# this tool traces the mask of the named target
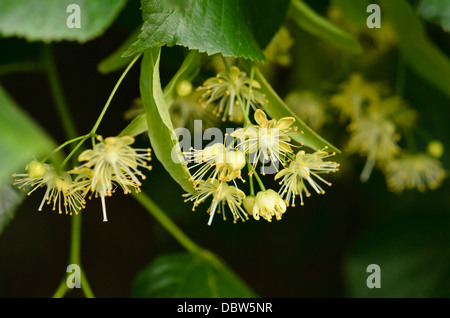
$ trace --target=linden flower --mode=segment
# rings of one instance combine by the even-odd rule
[[[290,163],[289,167],[278,172],[275,176],[275,180],[281,179],[280,183],[282,186],[279,191],[282,197],[284,197],[287,205],[295,206],[295,199],[297,195],[299,196],[301,205],[304,205],[303,196],[303,191],[308,198],[311,195],[308,189],[307,184],[313,188],[318,194],[324,194],[325,192],[321,186],[313,179],[315,178],[331,187],[331,184],[321,177],[319,174],[334,172],[338,171],[339,163],[323,160],[335,155],[335,153],[330,154],[322,149],[310,154],[306,153],[302,150],[297,153],[295,160]]]
[[[210,146],[209,146],[202,150],[196,150],[191,147],[191,152],[186,152],[182,153],[186,156],[186,163],[191,162],[195,164],[191,166],[187,170],[199,168],[192,175],[190,179],[194,184],[195,187],[201,180],[212,179],[210,180],[229,181],[233,180],[237,178],[241,179],[241,169],[245,166],[246,162],[244,152],[227,149],[223,144],[216,143]]]
[[[78,160],[87,162],[75,169],[89,168],[92,169],[92,175],[90,179],[86,174],[81,176],[81,181],[90,180],[90,184],[91,190],[101,197],[102,202],[104,222],[107,221],[105,202],[105,196],[112,195],[114,183],[118,184],[126,194],[131,192],[130,187],[134,188],[138,193],[142,184],[137,176],[141,177],[145,181],[145,175],[137,167],[142,167],[151,170],[151,166],[146,163],[151,160],[150,148],[144,149],[136,149],[129,146],[134,142],[134,138],[129,136],[123,137],[109,137],[105,139],[98,137],[99,142],[94,145],[93,149],[86,150],[80,154]]]
[[[188,95],[179,95],[173,102],[169,107],[170,116],[173,124],[174,128],[183,127],[187,128],[191,130],[195,129],[194,120],[201,118],[202,122],[203,128],[213,127],[217,120],[215,116],[201,105],[198,101],[201,94],[198,92],[194,92]]]
[[[361,114],[362,106],[379,102],[381,87],[373,84],[367,83],[360,74],[352,74],[347,82],[341,85],[340,86],[340,92],[332,96],[329,102],[341,112],[341,120],[343,121],[347,119],[356,120]]]
[[[294,41],[290,34],[288,29],[282,26],[279,30],[274,36],[264,51],[264,54],[269,61],[280,65],[286,67],[290,66],[292,62],[292,58],[289,51],[294,44]]]
[[[39,207],[37,211],[42,211],[42,208],[46,200],[48,205],[53,204],[52,211],[58,209],[59,214],[63,213],[72,215],[73,211],[78,215],[78,211],[85,207],[83,198],[77,191],[73,191],[71,187],[73,183],[69,174],[62,171],[58,172],[53,166],[32,160],[25,169],[29,172],[26,174],[13,174],[13,177],[21,177],[21,179],[16,179],[13,185],[18,185],[18,188],[25,191],[28,186],[32,188],[26,195],[30,195],[39,188],[46,186],[46,191]]]
[[[207,211],[210,217],[207,225],[211,225],[214,216],[216,212],[223,215],[223,219],[226,220],[225,211],[225,206],[227,206],[233,215],[233,222],[235,223],[239,218],[243,221],[248,220],[248,215],[242,207],[243,200],[245,199],[245,193],[235,186],[228,185],[226,182],[219,182],[216,178],[216,180],[207,179],[209,180],[201,180],[198,187],[198,194],[194,195],[190,194],[185,194],[182,196],[187,197],[184,202],[191,201],[194,203],[192,211],[195,211],[195,208],[201,203],[205,201],[208,197],[213,196],[211,204]]]
[[[429,189],[433,190],[439,187],[447,175],[447,171],[443,169],[440,161],[426,154],[408,154],[395,159],[390,160],[385,166],[384,169],[388,186],[391,191],[399,193],[406,189],[411,189],[416,188],[418,191],[423,192]]]
[[[293,92],[287,95],[286,99],[286,103],[293,112],[294,112],[308,124],[311,128],[316,130],[321,128],[328,120],[324,104],[320,97],[311,92],[307,91],[301,91],[297,92]]]
[[[286,210],[286,205],[278,193],[271,189],[265,191],[261,191],[257,193],[255,199],[253,207],[252,214],[255,220],[259,220],[261,216],[262,217],[269,222],[271,222],[274,215],[277,220],[281,220],[282,215]]]
[[[253,109],[257,109],[257,105],[262,105],[266,103],[265,95],[257,90],[262,86],[255,80],[251,81],[245,72],[240,71],[238,67],[232,66],[229,72],[219,72],[216,77],[211,78],[205,81],[202,86],[198,87],[197,91],[204,92],[199,102],[205,107],[211,104],[216,104],[212,113],[219,117],[222,116],[222,121],[226,121],[227,117],[230,121],[243,122],[243,116],[242,107],[246,107],[247,101]],[[239,100],[238,96],[240,96],[241,100],[244,105],[239,105]]]
[[[244,153],[252,155],[251,160],[253,164],[250,174],[253,172],[258,162],[261,160],[263,164],[269,160],[273,163],[281,162],[283,165],[287,155],[287,153],[293,153],[290,135],[291,136],[297,133],[297,127],[290,127],[296,120],[292,117],[284,117],[277,121],[276,119],[268,120],[266,114],[261,110],[257,110],[254,115],[255,121],[259,124],[239,129],[230,135],[241,140],[241,141],[237,146],[237,148],[241,148]]]
[[[372,113],[371,115],[360,119],[348,126],[351,133],[350,139],[348,145],[348,151],[354,153],[356,152],[363,156],[368,157],[364,168],[361,174],[361,181],[366,182],[369,178],[372,170],[377,161],[385,162],[393,158],[398,152],[400,148],[398,147],[397,142],[399,137],[396,131],[396,127],[391,121],[386,119],[381,113]]]

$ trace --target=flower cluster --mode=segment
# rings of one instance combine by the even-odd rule
[[[325,193],[320,183],[332,185],[319,175],[338,171],[339,164],[326,159],[336,154],[326,152],[326,147],[313,153],[307,153],[303,150],[293,151],[297,147],[303,146],[294,144],[291,139],[303,133],[292,126],[296,120],[292,117],[285,117],[278,120],[268,118],[265,112],[257,109],[254,113],[254,119],[256,123],[237,130],[230,134],[231,141],[227,143],[227,134],[224,143],[215,143],[200,150],[191,149],[184,153],[191,177],[196,193],[184,193],[185,202],[193,202],[193,211],[200,204],[212,197],[211,204],[207,211],[210,216],[208,223],[210,225],[216,212],[222,214],[225,220],[226,210],[231,210],[234,222],[248,220],[250,215],[256,220],[264,219],[269,222],[274,218],[280,221],[288,206],[295,206],[296,195],[300,197],[301,206],[304,204],[303,195],[310,196],[309,187],[319,194]],[[264,163],[270,162],[276,173],[274,178],[279,181],[281,188],[277,191],[273,189],[266,189],[256,168],[262,162],[261,175],[265,174]],[[250,190],[250,194],[246,195],[240,188],[240,184],[246,181],[244,177],[248,177]],[[258,182],[260,191],[255,194],[253,183],[254,177]],[[247,174],[242,173],[242,169],[247,169]]]
[[[132,188],[138,193],[142,184],[140,179],[144,180],[145,176],[138,168],[152,169],[148,164],[151,159],[150,149],[138,149],[131,147],[135,140],[129,136],[104,138],[97,136],[98,142],[90,149],[83,151],[77,159],[84,164],[69,171],[59,171],[52,165],[36,161],[30,162],[26,168],[27,174],[16,174],[12,176],[17,178],[14,184],[25,191],[29,187],[28,196],[41,187],[46,187],[46,192],[38,210],[41,211],[45,201],[61,214],[76,214],[85,207],[86,202],[85,198],[89,195],[89,199],[93,196],[101,198],[103,213],[103,221],[108,221],[106,212],[105,197],[112,195],[117,187],[121,187],[125,194],[130,193]]]
[[[412,138],[412,134],[415,126],[417,115],[413,109],[409,108],[406,102],[398,96],[387,95],[387,89],[381,85],[368,82],[359,74],[353,74],[346,83],[342,84],[338,93],[331,97],[330,102],[341,113],[341,119],[348,121],[348,128],[350,135],[347,147],[348,153],[357,153],[366,158],[366,163],[359,178],[364,182],[369,179],[374,167],[378,166],[384,172],[389,190],[400,192],[405,189],[415,188],[423,192],[426,188],[433,189],[439,186],[447,174],[438,160],[425,153],[416,153],[411,150],[404,149],[401,144],[402,137],[407,141]]]

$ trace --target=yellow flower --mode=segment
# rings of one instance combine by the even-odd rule
[[[245,72],[240,71],[238,67],[232,66],[229,72],[219,72],[216,77],[210,78],[203,83],[203,86],[198,87],[197,90],[203,93],[200,102],[205,108],[211,104],[215,105],[212,113],[219,117],[221,116],[223,122],[228,118],[230,121],[243,122],[243,116],[242,107],[246,106],[247,100],[253,109],[256,109],[258,105],[262,105],[267,102],[264,95],[259,91],[260,85],[256,80],[251,81]],[[241,100],[244,105],[239,105],[239,100],[238,96],[240,96]]]
[[[28,186],[32,188],[26,195],[30,195],[38,189],[45,186],[46,187],[46,191],[39,207],[37,211],[42,211],[43,206],[46,201],[48,205],[53,204],[52,208],[54,211],[58,209],[59,214],[63,213],[72,215],[73,212],[78,213],[78,211],[84,208],[84,200],[80,194],[72,189],[73,181],[69,174],[63,171],[58,171],[51,165],[35,161],[31,161],[26,168],[28,172],[27,174],[13,174],[13,177],[20,177],[20,179],[15,179],[14,185],[18,185],[18,188],[25,191]]]
[[[367,157],[366,163],[360,177],[363,182],[368,180],[376,162],[386,162],[393,158],[398,153],[400,149],[397,143],[399,136],[396,131],[396,126],[391,121],[386,119],[381,113],[373,113],[372,115],[360,119],[349,125],[349,129],[351,133],[350,139],[348,145],[348,153],[358,153],[363,156]]]
[[[448,174],[447,171],[442,168],[440,161],[426,154],[408,154],[391,160],[384,166],[384,170],[388,186],[391,191],[397,192],[401,192],[406,189],[411,189],[416,188],[418,191],[423,192],[429,189],[433,190],[439,187]]]
[[[185,202],[192,201],[194,205],[192,210],[194,211],[197,206],[211,196],[213,197],[211,204],[207,211],[210,217],[207,225],[211,225],[214,216],[216,212],[223,215],[223,219],[226,220],[225,211],[225,207],[227,205],[233,216],[233,222],[235,223],[239,218],[243,221],[248,220],[248,215],[242,207],[242,204],[246,194],[235,186],[228,185],[226,182],[208,179],[209,180],[201,180],[197,189],[198,191],[197,195],[187,194],[182,195],[186,197]]]
[[[282,26],[279,30],[274,36],[264,51],[264,53],[268,61],[279,64],[280,65],[286,67],[290,66],[292,62],[292,58],[289,52],[294,43],[293,39],[290,35],[289,30],[285,27]]]
[[[244,153],[240,151],[232,149],[227,149],[222,143],[216,143],[202,150],[198,150],[191,148],[191,151],[183,153],[186,158],[186,163],[195,163],[187,168],[187,170],[196,170],[192,174],[190,179],[196,187],[200,181],[208,179],[228,182],[234,180],[236,178],[241,179],[241,169],[245,166],[246,162]]]
[[[281,179],[280,184],[282,185],[279,192],[284,199],[287,205],[295,206],[295,199],[298,194],[300,198],[301,205],[304,205],[303,196],[303,191],[308,198],[310,195],[307,184],[313,188],[316,193],[321,194],[326,193],[315,179],[317,179],[331,187],[331,183],[322,178],[319,174],[334,172],[338,171],[339,164],[331,161],[326,161],[324,160],[336,154],[334,153],[329,153],[323,150],[319,150],[311,154],[306,153],[302,150],[297,153],[294,161],[290,163],[289,167],[278,172],[275,176],[275,180]]]
[[[271,189],[267,190],[258,192],[256,195],[253,207],[252,214],[255,220],[259,220],[262,216],[266,221],[271,222],[273,217],[275,216],[276,220],[281,220],[282,215],[286,210],[286,205],[278,193]]]
[[[264,111],[258,109],[254,114],[254,118],[257,124],[236,130],[230,135],[241,140],[236,147],[245,153],[251,155],[250,159],[253,164],[250,173],[251,175],[259,161],[263,161],[263,166],[269,160],[273,163],[280,162],[283,166],[286,160],[287,154],[292,152],[291,136],[302,133],[297,131],[297,127],[291,127],[295,120],[293,117],[284,117],[279,120],[271,119],[269,121]]]
[[[313,129],[316,130],[320,129],[328,120],[324,104],[321,98],[315,94],[311,92],[307,91],[301,91],[297,92],[292,92],[288,94],[285,101],[289,108],[295,113],[308,125]]]
[[[361,116],[361,112],[364,106],[379,102],[380,96],[382,89],[379,85],[372,84],[365,81],[363,77],[357,73],[352,74],[347,82],[340,85],[340,92],[332,96],[330,100],[331,105],[338,109],[341,115],[341,120],[343,121],[348,119],[355,120]]]
[[[92,169],[92,175],[90,179],[91,190],[102,199],[103,215],[103,222],[107,221],[105,202],[105,196],[110,196],[113,191],[114,184],[120,185],[126,195],[131,192],[130,187],[135,189],[136,193],[140,191],[141,182],[138,178],[138,176],[145,180],[145,175],[137,168],[142,167],[149,170],[152,168],[146,162],[151,160],[150,148],[144,149],[136,149],[129,146],[135,142],[133,137],[127,136],[122,137],[109,137],[105,139],[98,137],[99,142],[94,145],[93,149],[86,150],[80,154],[78,160],[87,162],[75,169],[87,168]],[[89,179],[87,173],[80,178],[84,182]]]

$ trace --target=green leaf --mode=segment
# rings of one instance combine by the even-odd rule
[[[11,221],[18,206],[23,200],[25,196],[22,191],[16,189],[9,185],[0,186],[0,234],[2,233],[7,224]]]
[[[331,3],[339,8],[343,11],[345,16],[352,21],[360,25],[367,27],[366,23],[368,15],[367,11],[367,7],[373,2],[369,0],[360,0],[356,1],[352,0],[332,0]]]
[[[42,41],[46,42],[66,40],[72,41],[85,42],[101,35],[112,23],[126,3],[126,0],[35,0],[31,1],[27,0],[5,0],[0,2],[0,34],[7,37],[16,36],[25,38],[30,41]],[[70,4],[78,5],[80,10],[80,28],[68,28],[67,20],[72,21],[72,15],[76,12],[71,10],[67,11]]]
[[[251,18],[261,18],[258,14],[248,14],[251,10],[255,10],[255,1],[223,0],[208,1],[204,0],[192,0],[182,8],[173,5],[169,2],[162,0],[142,0],[143,23],[142,32],[135,43],[123,55],[130,56],[138,53],[148,48],[169,45],[179,45],[204,52],[210,55],[220,53],[225,56],[240,57],[260,61],[266,61],[258,40],[262,39],[267,42],[266,36],[273,36],[280,26],[269,23],[272,34],[265,34],[264,38],[260,35],[261,31],[256,32],[258,41],[254,35],[253,30],[271,20],[261,21],[252,21]],[[270,12],[275,12],[277,17],[274,21],[279,22],[280,10],[283,14],[283,6],[273,1],[264,1],[265,6],[258,4],[258,9],[263,9],[269,13],[266,17],[270,16]],[[282,0],[281,4],[286,2]]]
[[[177,298],[241,298],[256,297],[254,293],[229,269],[213,255],[209,254],[203,255],[187,253],[182,253],[178,254],[165,255],[158,258],[139,274],[134,281],[132,293],[134,297]]]
[[[450,251],[448,247],[450,240],[450,233],[448,229],[450,218],[449,213],[435,213],[431,210],[420,213],[391,215],[380,219],[360,237],[355,246],[351,249],[349,258],[344,266],[346,275],[348,279],[348,296],[361,298],[372,297],[390,298],[437,297],[450,297]],[[375,288],[371,289],[367,287],[366,281],[371,272],[367,273],[368,264],[376,264],[380,266],[380,276],[381,288]]]
[[[160,48],[155,48],[146,50],[142,59],[140,81],[140,90],[142,100],[146,114],[149,136],[152,147],[156,156],[175,181],[179,183],[184,190],[190,193],[196,193],[192,183],[189,180],[191,176],[186,167],[180,146],[173,133],[173,127],[168,109],[161,86],[159,72]]]
[[[10,181],[12,182],[11,175],[13,172],[24,171],[26,164],[39,156],[47,154],[54,148],[54,144],[45,132],[25,113],[20,109],[0,85],[0,135],[2,136],[0,140],[0,184]]]
[[[180,82],[184,80],[191,81],[197,76],[200,71],[201,65],[201,56],[197,50],[191,50],[186,56],[182,64],[176,73],[164,89],[164,95],[167,105],[171,105],[177,95],[176,87]]]
[[[136,39],[136,38],[140,32],[140,29],[136,29],[115,51],[105,58],[98,64],[97,68],[99,72],[103,74],[107,74],[124,68],[132,61],[132,57],[122,57],[122,55],[127,49]]]
[[[261,48],[265,49],[281,26],[285,22],[286,14],[290,4],[290,0],[279,0],[275,1],[271,0],[246,0],[241,3],[245,11],[248,23],[249,23],[255,39]]]
[[[298,0],[292,0],[289,12],[290,17],[299,27],[312,34],[330,42],[337,46],[355,53],[362,53],[362,47],[358,41],[353,36],[336,26],[331,22],[318,14],[309,7],[302,1]]]
[[[413,70],[420,76],[446,94],[450,96],[450,61],[447,56],[434,45],[429,39],[418,16],[407,2],[403,0],[392,1],[380,0],[380,5],[382,10],[387,16],[397,34],[400,49],[403,56]]]
[[[279,119],[283,117],[294,117],[296,120],[292,126],[297,126],[299,131],[305,132],[301,135],[292,138],[299,143],[303,142],[305,146],[309,147],[315,150],[321,149],[327,146],[329,151],[340,153],[342,152],[330,143],[324,139],[309,127],[291,111],[270,85],[258,68],[255,67],[254,79],[259,82],[261,86],[260,91],[266,95],[268,102],[263,105],[263,108],[271,118]],[[243,63],[248,73],[250,73],[251,69],[250,63]]]
[[[428,20],[436,23],[440,25],[445,31],[450,32],[450,0],[421,0],[418,6],[417,11],[421,16]]]
[[[192,81],[196,77],[200,70],[201,64],[201,56],[197,51],[193,50],[188,53],[179,69],[166,86],[163,91],[166,105],[170,105],[176,97],[177,92],[176,91],[177,84],[183,80]],[[148,129],[147,120],[145,114],[141,114],[134,118],[132,122],[120,133],[120,136],[136,136],[147,131]]]
[[[130,136],[134,137],[146,132],[147,132],[148,129],[147,118],[145,113],[141,114],[140,114],[133,119],[121,132],[118,136]]]

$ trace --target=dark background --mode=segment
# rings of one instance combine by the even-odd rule
[[[424,194],[412,190],[400,195],[388,192],[382,173],[376,170],[367,184],[361,184],[358,177],[365,160],[357,156],[338,156],[342,169],[329,180],[334,183],[325,196],[314,195],[308,198],[304,207],[289,208],[282,221],[269,223],[263,221],[232,224],[216,218],[211,227],[207,226],[206,206],[202,206],[192,213],[190,205],[183,203],[182,190],[154,158],[144,189],[167,213],[187,235],[200,245],[216,253],[247,283],[262,297],[341,297],[350,296],[346,265],[355,245],[377,220],[392,216],[409,219],[413,218],[419,224],[430,216],[443,214],[448,222],[450,187],[448,181],[438,190]],[[81,257],[85,271],[95,295],[99,297],[129,297],[133,279],[137,273],[158,256],[184,250],[131,196],[118,194],[107,199],[109,223],[102,223],[100,200],[92,200],[83,214]],[[65,273],[70,247],[70,217],[58,215],[48,210],[37,212],[41,197],[37,194],[25,200],[0,238],[0,297],[48,297],[53,294]],[[104,75],[97,72],[97,64],[119,46],[131,31],[140,25],[139,3],[131,1],[114,24],[103,36],[84,44],[64,42],[52,44],[63,88],[73,119],[80,134],[87,133],[95,122],[121,72]],[[2,75],[0,82],[13,98],[60,144],[66,140],[51,95],[46,77],[41,71]],[[430,134],[441,140],[448,150],[448,124],[449,114],[448,99],[414,74],[408,68],[405,95],[420,115],[420,121]],[[103,136],[117,135],[127,123],[122,116],[139,94],[139,66],[135,65],[122,83],[99,129]],[[16,59],[33,59],[39,55],[42,43],[30,43],[20,39],[0,39],[0,62],[4,63]],[[282,97],[292,88],[308,85],[298,79],[298,72],[302,72],[302,60],[290,68],[278,68],[273,84]],[[161,70],[162,81],[167,82],[180,64],[183,51],[179,48],[163,48]],[[322,45],[321,41],[298,30],[292,56],[306,56],[309,48]],[[381,63],[385,67],[375,66],[366,72],[374,79],[394,80],[389,72],[396,59],[394,54]],[[325,137],[339,147],[345,146],[346,134],[345,128],[335,125],[323,130]],[[428,25],[431,38],[447,53],[450,46],[448,35],[435,26]],[[339,64],[329,52],[322,51],[324,65],[332,68]],[[413,275],[425,275],[434,269],[430,266],[423,268]],[[450,167],[447,151],[442,160],[445,167]],[[136,142],[144,145],[149,141],[141,135]],[[70,291],[67,296],[81,296],[80,291]],[[315,9],[323,13],[325,6],[316,5]],[[448,289],[441,292],[440,296],[448,296]],[[398,230],[402,232],[402,222],[398,223]],[[443,242],[449,235],[438,238]]]

